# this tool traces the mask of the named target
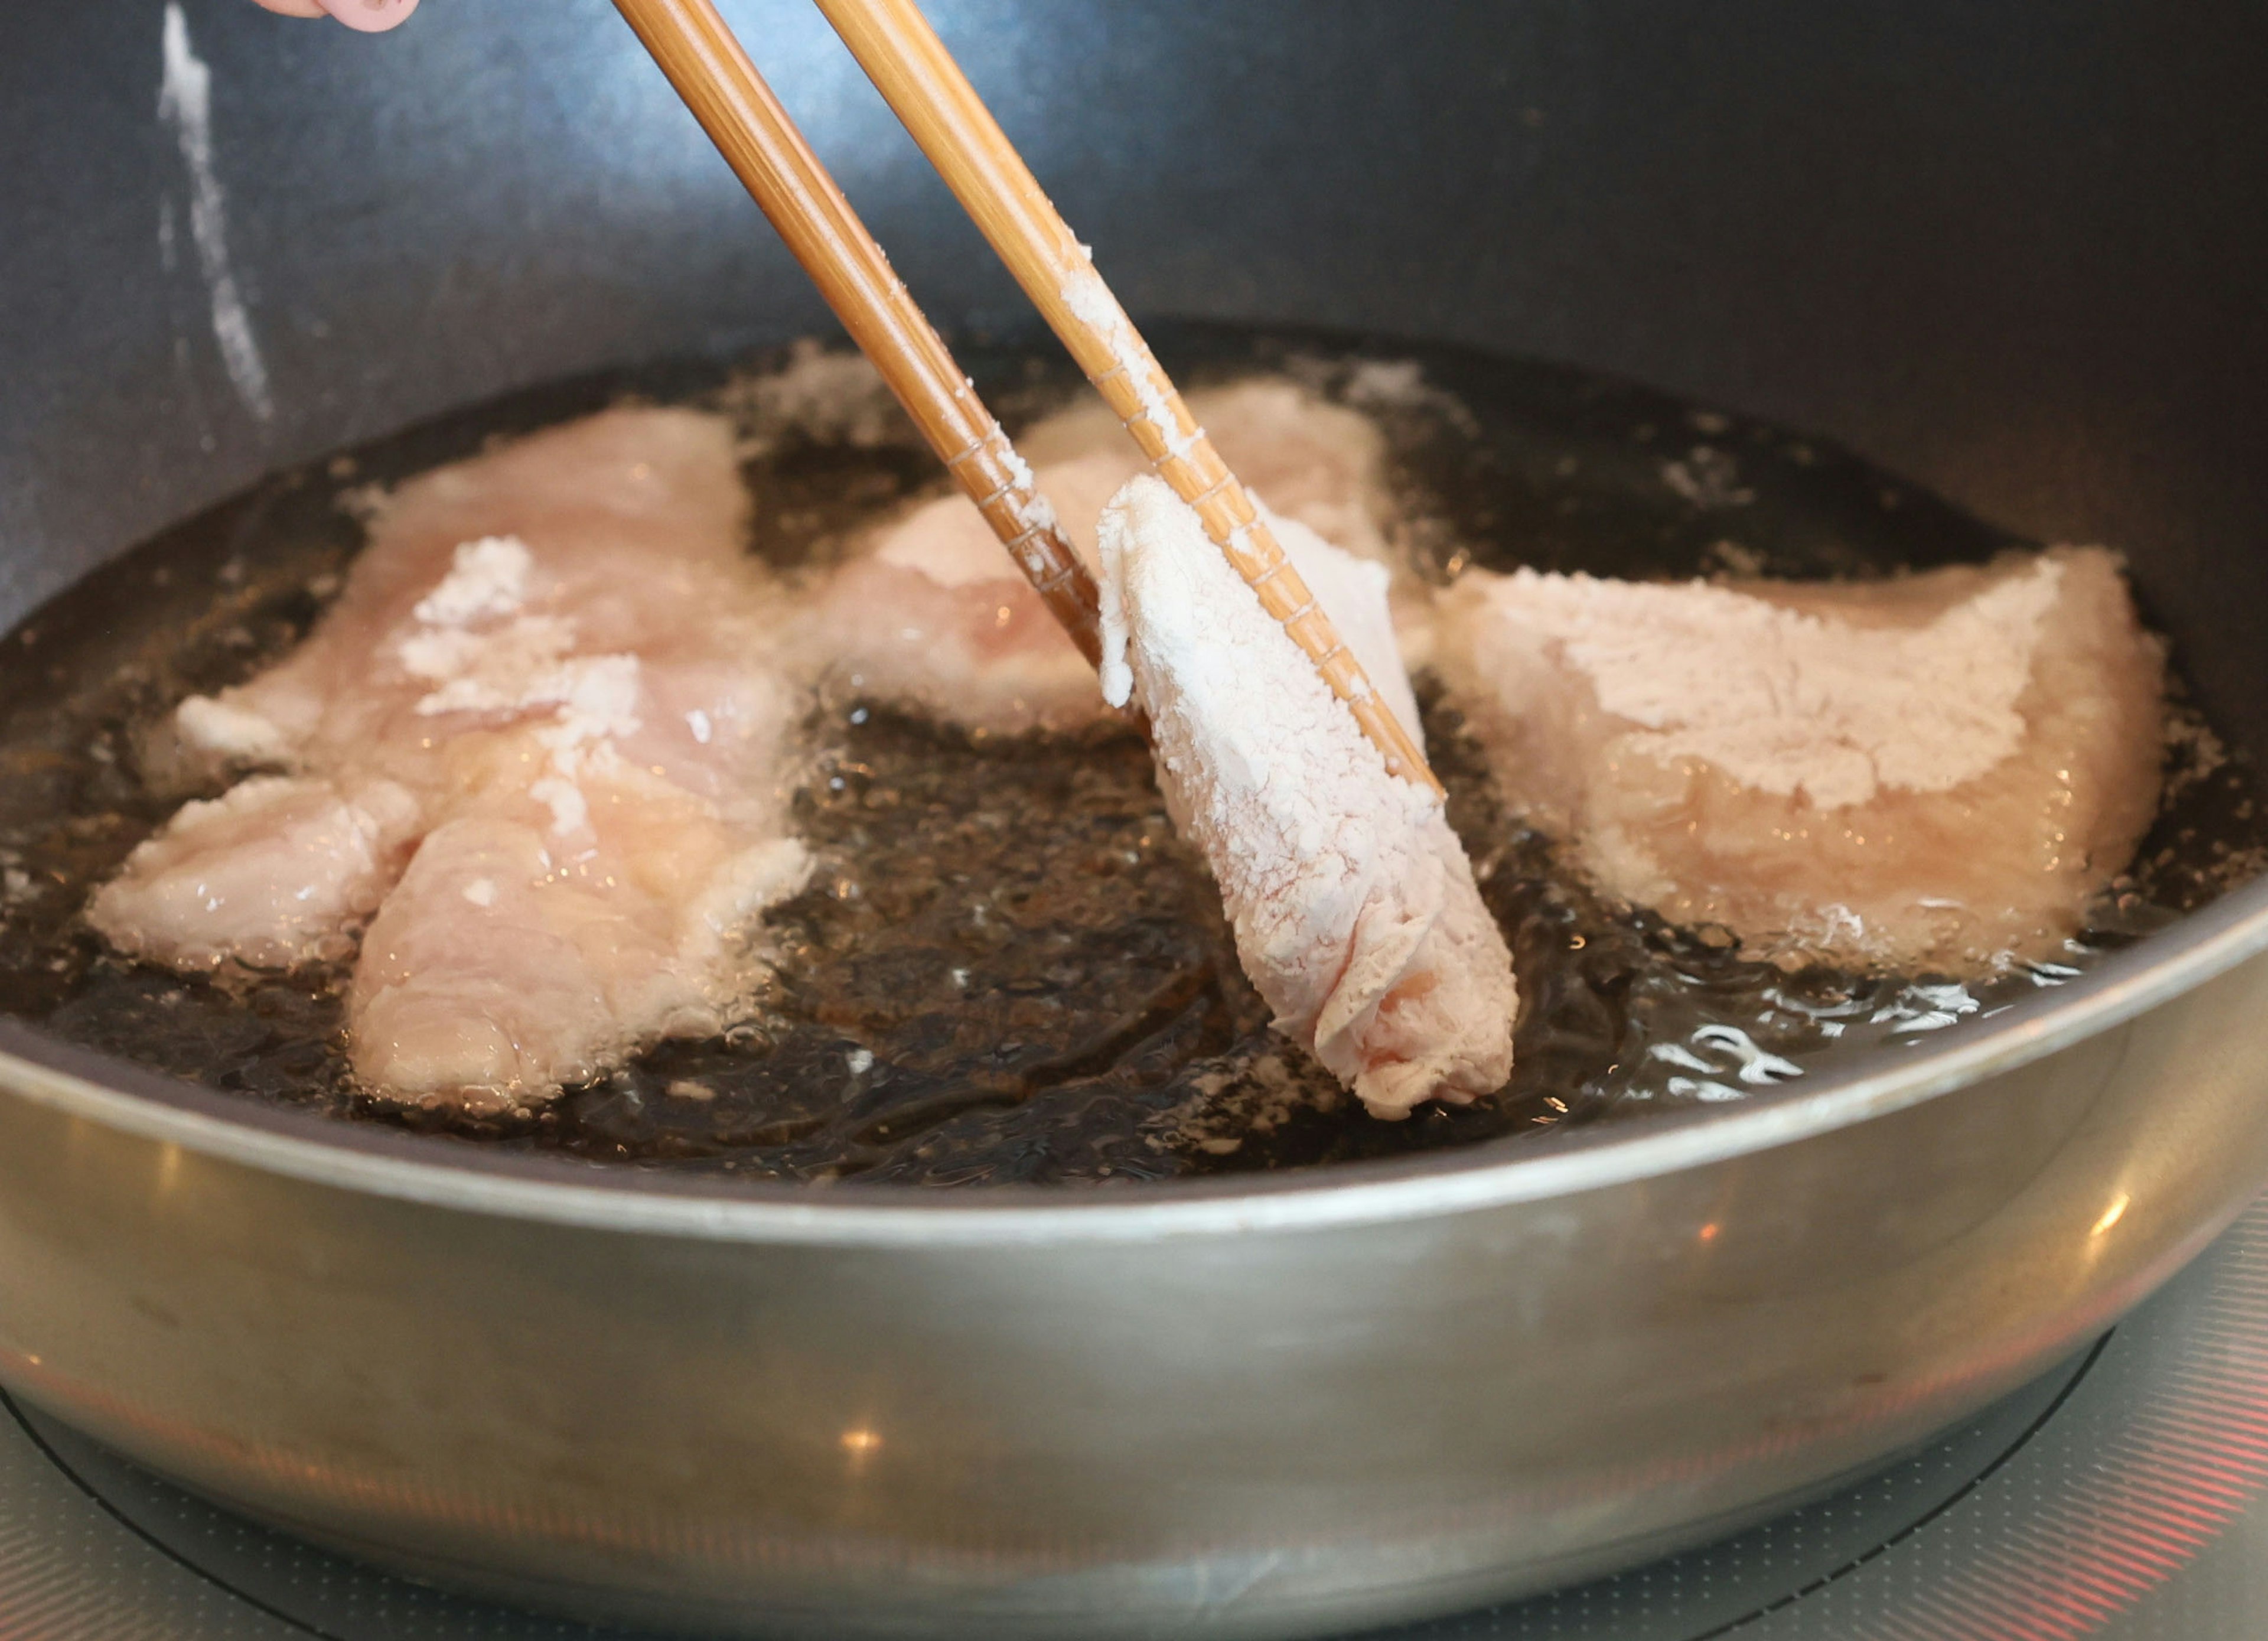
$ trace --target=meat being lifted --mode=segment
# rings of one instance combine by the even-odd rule
[[[1437,659],[1511,808],[1565,841],[1601,889],[1685,925],[1719,924],[1752,950],[1784,961],[1973,975],[2053,952],[2080,928],[2087,903],[2124,868],[2156,809],[2161,754],[2162,649],[2139,627],[2116,559],[2102,549],[2062,549],[1863,584],[1637,584],[1531,572],[1469,574],[1444,596]]]
[[[1114,701],[1137,700],[1150,717],[1158,775],[1177,828],[1202,849],[1222,893],[1243,967],[1276,1013],[1278,1028],[1308,1049],[1379,1116],[1402,1117],[1427,1099],[1461,1104],[1496,1091],[1509,1077],[1516,997],[1509,951],[1479,894],[1463,850],[1431,793],[1394,775],[1314,667],[1207,538],[1197,516],[1160,480],[1145,477],[1128,484],[1106,508],[1101,526],[1106,690]],[[1279,541],[1377,687],[1414,734],[1418,720],[1393,641],[1385,569],[1340,552],[1298,523],[1274,520]]]
[[[190,803],[92,899],[89,917],[121,949],[179,968],[273,967],[351,953],[357,924],[368,922],[347,999],[352,1061],[362,1085],[379,1098],[479,1110],[531,1107],[665,1034],[718,1030],[762,975],[744,938],[755,913],[801,884],[805,851],[784,830],[788,737],[802,705],[773,663],[782,607],[742,544],[747,503],[727,424],[688,411],[614,411],[409,482],[385,501],[339,600],[291,658],[239,688],[184,703],[174,717],[180,757],[219,769],[261,769],[215,801]]]

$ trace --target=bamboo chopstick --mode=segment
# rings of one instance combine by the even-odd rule
[[[710,0],[615,0],[619,9],[861,349],[1090,663],[1101,659],[1096,588],[1006,438],[854,211]]]
[[[1441,792],[1417,744],[1372,686],[1235,477],[1220,458],[1079,243],[913,0],[815,0],[818,5],[1072,356],[1121,418],[1157,470],[1200,515],[1208,534],[1316,666],[1385,757],[1388,770]]]

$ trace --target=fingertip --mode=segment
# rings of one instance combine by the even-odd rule
[[[419,0],[317,0],[322,10],[350,28],[361,32],[383,32],[401,24],[416,8]]]

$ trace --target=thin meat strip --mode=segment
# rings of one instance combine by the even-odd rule
[[[352,927],[375,912],[414,845],[419,811],[416,798],[394,783],[374,780],[350,792],[328,778],[265,775],[242,781],[217,799],[185,804],[165,829],[135,850],[121,876],[97,891],[88,909],[91,921],[120,947],[190,972],[210,972],[231,961],[258,968],[286,968],[317,960],[341,961],[353,954]]]
[[[2163,652],[2139,625],[2116,559],[2102,549],[2061,549],[1862,584],[1641,584],[1536,573],[1470,573],[1446,592],[1435,661],[1489,756],[1493,780],[1513,811],[1570,843],[1583,869],[1607,894],[1688,925],[1718,924],[1774,960],[1969,975],[2049,955],[2080,928],[2087,902],[2124,869],[2156,809],[2162,752]]]
[[[1141,477],[1123,488],[1100,520],[1107,696],[1116,705],[1135,699],[1150,716],[1159,778],[1177,827],[1202,849],[1221,891],[1244,968],[1276,1013],[1276,1025],[1350,1086],[1375,1116],[1399,1119],[1429,1099],[1459,1105],[1497,1091],[1510,1075],[1516,994],[1509,953],[1440,806],[1428,792],[1389,773],[1343,703],[1206,537],[1199,519],[1160,480]],[[1384,567],[1344,555],[1296,522],[1274,519],[1279,540],[1382,692],[1414,732],[1417,716],[1393,642]]]
[[[762,978],[744,932],[760,909],[800,886],[807,863],[785,826],[790,742],[802,694],[774,669],[784,601],[742,547],[747,503],[726,423],[688,410],[610,411],[415,479],[382,502],[338,601],[294,654],[239,688],[185,702],[174,716],[175,763],[262,770],[216,800],[188,804],[90,902],[89,918],[121,950],[180,968],[274,967],[345,954],[368,920],[347,997],[352,1061],[360,1084],[380,1100],[480,1112],[533,1107],[666,1034],[716,1031]]]
[[[1022,578],[976,508],[956,493],[923,503],[885,526],[823,589],[809,637],[817,667],[855,695],[894,702],[983,732],[1075,729],[1104,715],[1090,668]],[[1189,406],[1256,497],[1367,558],[1383,558],[1383,444],[1376,426],[1361,413],[1322,401],[1290,381],[1260,379],[1191,394]],[[1089,400],[1037,422],[1017,442],[1075,549],[1094,564],[1096,522],[1110,496],[1145,467],[1139,453],[1106,405]]]

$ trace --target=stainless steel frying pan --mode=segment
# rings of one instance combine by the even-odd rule
[[[1476,1603],[1712,1534],[1916,1442],[2076,1348],[2198,1248],[2268,1174],[2268,889],[2256,887],[1992,1022],[1732,1108],[1480,1160],[1455,1156],[1244,1186],[941,1197],[702,1188],[536,1158],[502,1158],[260,1111],[0,1024],[0,1383],[216,1498],[401,1568],[594,1615],[809,1635],[1300,1635]],[[2268,326],[2261,319],[2268,18],[2086,1],[2057,8],[1565,0],[1526,5],[1083,4],[941,5],[941,26],[1130,300],[1146,309],[1366,326],[1569,357],[1823,430],[2031,535],[2117,541],[2219,725],[2239,744],[2267,744]],[[294,460],[466,399],[607,362],[819,329],[817,305],[601,0],[439,0],[387,40],[276,21],[238,0],[184,0],[170,59],[162,0],[87,0],[0,17],[0,618],[18,615],[149,528]],[[978,328],[1013,313],[1009,290],[810,13],[785,1],[727,9],[940,319]],[[201,67],[210,121],[195,139],[183,99]]]

